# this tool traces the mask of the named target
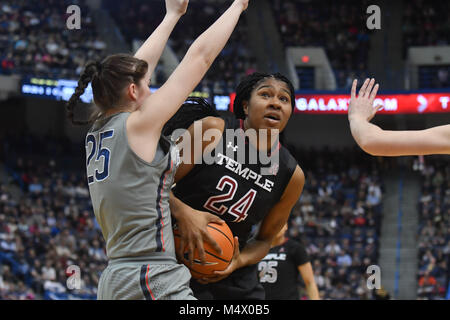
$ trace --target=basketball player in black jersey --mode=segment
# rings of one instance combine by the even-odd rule
[[[234,106],[234,117],[225,120],[215,116],[213,112],[190,125],[192,118],[188,115],[192,104],[186,103],[166,126],[164,133],[168,134],[181,127],[187,128],[188,135],[183,135],[179,144],[180,150],[186,150],[186,144],[192,150],[189,162],[184,159],[177,171],[176,182],[173,193],[177,198],[195,210],[206,211],[217,215],[227,222],[235,237],[235,251],[232,261],[227,269],[196,281],[192,278],[191,285],[195,296],[200,299],[264,299],[264,290],[257,277],[257,264],[269,251],[274,238],[286,223],[292,208],[301,194],[305,180],[303,172],[290,152],[279,143],[278,135],[286,126],[295,105],[294,89],[289,80],[280,74],[269,74],[255,73],[244,78],[237,88]],[[203,135],[210,130],[215,130],[220,134],[210,141],[204,141]],[[209,153],[215,160],[210,164],[197,158]],[[252,227],[261,222],[257,235],[249,240]],[[195,152],[194,147],[196,138],[201,144],[202,153]],[[250,158],[256,151],[260,152],[256,162]],[[202,135],[194,130],[194,125],[200,125]],[[256,130],[256,135],[247,135],[251,128]],[[202,112],[197,114],[204,116],[209,114]],[[230,129],[237,134],[229,135]],[[262,158],[262,154],[266,157],[263,164]]]
[[[319,296],[318,289],[315,281],[310,259],[303,244],[286,237],[285,234],[288,228],[287,223],[274,240],[273,245],[266,257],[258,263],[258,276],[265,289],[266,299],[271,300],[299,300],[299,294],[297,286],[299,276],[300,274],[305,285],[307,294],[310,300],[318,300]]]

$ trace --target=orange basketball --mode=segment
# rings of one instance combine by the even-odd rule
[[[213,223],[208,223],[208,231],[212,237],[222,249],[222,253],[221,255],[216,251],[206,242],[203,243],[205,252],[205,264],[202,264],[199,258],[197,251],[194,252],[193,262],[192,265],[185,263],[186,266],[190,269],[192,277],[196,279],[213,274],[214,271],[221,271],[226,269],[230,263],[232,259],[234,251],[234,238],[232,232],[226,223],[221,224]],[[180,234],[175,225],[174,230],[175,247],[178,248],[180,240]],[[187,258],[187,250],[186,252],[186,260]]]

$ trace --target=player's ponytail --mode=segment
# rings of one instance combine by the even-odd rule
[[[80,76],[77,87],[76,87],[75,91],[69,100],[66,105],[67,113],[68,118],[71,120],[72,124],[79,125],[83,125],[89,123],[89,121],[85,121],[75,120],[74,115],[74,109],[80,98],[84,93],[85,89],[87,88],[89,84],[92,80],[94,76],[98,74],[101,64],[94,61],[89,61],[86,65]]]

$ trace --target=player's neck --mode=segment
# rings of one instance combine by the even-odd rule
[[[103,114],[104,117],[108,117],[115,114],[123,112],[132,112],[136,110],[137,108],[133,105],[123,105],[125,106],[120,106],[108,109]]]

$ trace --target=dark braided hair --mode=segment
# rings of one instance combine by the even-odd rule
[[[90,61],[87,63],[81,75],[74,93],[66,104],[67,114],[72,123],[80,125],[91,123],[100,116],[107,110],[118,106],[123,101],[123,91],[129,84],[133,83],[138,84],[141,79],[145,76],[148,70],[148,65],[146,61],[134,57],[128,54],[115,54],[107,57],[102,62]],[[99,109],[91,115],[88,121],[80,121],[74,119],[74,109],[90,82],[92,82],[92,90],[95,104]]]
[[[67,103],[66,106],[68,118],[70,119],[73,124],[79,125],[83,125],[89,123],[89,121],[82,121],[74,119],[74,109],[81,96],[83,95],[85,90],[94,77],[98,72],[98,63],[94,61],[89,61],[86,65],[83,71],[80,76],[77,87],[76,87],[75,91]]]
[[[209,104],[207,100],[199,97],[189,97],[183,104],[180,108],[170,120],[163,126],[162,134],[166,136],[170,136],[176,129],[187,129],[194,122],[200,119],[210,116],[219,117],[219,115],[215,108]]]
[[[236,95],[233,106],[233,112],[238,119],[245,119],[245,114],[243,108],[243,101],[249,101],[252,93],[259,83],[269,78],[273,78],[286,83],[290,91],[291,105],[293,110],[295,106],[295,90],[290,80],[286,77],[279,73],[270,74],[264,73],[256,72],[242,78],[236,89]]]

